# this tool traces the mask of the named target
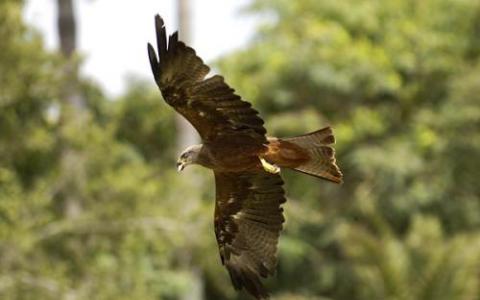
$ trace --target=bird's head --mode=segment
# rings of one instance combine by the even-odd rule
[[[200,145],[194,145],[190,146],[183,151],[179,157],[177,161],[177,169],[179,172],[181,171],[187,166],[191,164],[195,164],[198,163],[198,159],[200,151],[202,147],[201,143]]]

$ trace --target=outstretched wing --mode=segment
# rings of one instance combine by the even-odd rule
[[[170,35],[167,43],[167,37],[163,19],[158,14],[155,19],[156,27],[158,55],[159,61],[152,45],[148,43],[148,50],[151,67],[156,82],[159,87],[166,102],[187,119],[196,129],[204,141],[212,141],[219,135],[234,135],[240,132],[242,137],[246,134],[257,139],[259,144],[266,143],[265,136],[266,131],[263,125],[263,120],[258,116],[258,112],[252,108],[250,103],[242,100],[224,81],[223,77],[218,75],[206,78],[210,70],[196,54],[194,50],[178,40],[178,32]]]
[[[221,259],[229,273],[233,284],[236,289],[245,289],[258,299],[268,298],[268,293],[260,281],[260,277],[266,277],[274,274],[277,261],[276,255],[278,239],[284,220],[281,204],[286,201],[283,188],[283,181],[279,175],[262,172],[255,173],[233,173],[215,172],[216,198],[215,217],[214,221],[216,238],[218,243]]]

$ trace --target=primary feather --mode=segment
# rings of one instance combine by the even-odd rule
[[[220,135],[234,135],[238,133],[242,135],[246,133],[257,139],[259,143],[266,143],[264,121],[258,116],[258,112],[252,108],[250,103],[242,100],[239,96],[235,94],[233,89],[226,84],[223,77],[219,75],[205,78],[211,69],[196,54],[194,50],[178,40],[178,34],[174,33],[169,37],[167,45],[167,37],[163,19],[157,15],[155,19],[157,38],[158,58],[152,45],[148,43],[148,53],[153,74],[156,82],[159,87],[166,102],[187,119],[196,129],[204,141],[213,141]]]
[[[215,220],[215,232],[220,251],[221,258],[229,273],[236,289],[245,289],[259,299],[266,298],[268,294],[260,281],[260,277],[266,277],[274,274],[277,261],[277,248],[278,238],[284,221],[282,205],[286,200],[284,196],[283,182],[280,176],[263,172],[226,173],[222,172],[215,172],[216,193]]]

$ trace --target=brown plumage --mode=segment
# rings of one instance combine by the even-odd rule
[[[249,103],[241,99],[224,81],[223,77],[217,75],[206,78],[210,70],[196,54],[194,50],[178,40],[177,32],[169,36],[168,42],[163,20],[158,14],[155,19],[156,28],[158,57],[152,45],[148,44],[148,52],[153,75],[165,101],[192,123],[202,138],[202,144],[189,147],[181,155],[177,163],[180,171],[188,164],[199,164],[215,171],[216,198],[214,224],[221,260],[227,269],[235,289],[244,288],[257,299],[266,299],[269,295],[259,278],[274,275],[277,262],[277,250],[278,238],[284,221],[282,205],[286,200],[282,186],[283,182],[279,173],[279,168],[289,168],[337,183],[341,182],[343,176],[335,163],[334,150],[331,146],[335,141],[330,127],[308,134],[291,138],[267,138],[263,121]]]

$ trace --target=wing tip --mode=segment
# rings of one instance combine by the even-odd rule
[[[171,38],[172,38],[178,41],[178,33],[179,35],[178,30],[176,30],[172,35],[171,33]]]
[[[263,299],[269,299],[270,295],[265,287],[261,282],[259,275],[253,272],[248,269],[228,263],[224,266],[226,266],[231,279],[233,285],[236,290],[240,290],[244,289],[258,300]]]
[[[155,15],[155,19],[156,27],[159,28],[163,28],[164,26],[164,21],[162,17],[158,14]]]
[[[155,51],[153,46],[149,43],[148,42],[147,47],[149,59],[150,64],[153,75],[156,82],[158,82],[159,64],[156,52]]]
[[[178,37],[178,30],[169,36],[168,41],[168,52],[171,53],[175,53],[179,45],[183,43],[181,42],[179,42]]]
[[[157,59],[155,50],[152,44],[148,42],[147,44],[147,48],[148,52],[150,58],[154,58]]]
[[[162,17],[158,14],[156,14],[155,17],[155,27],[157,43],[157,47],[159,58],[159,63],[162,64],[165,59],[167,50],[166,29],[164,21]]]

